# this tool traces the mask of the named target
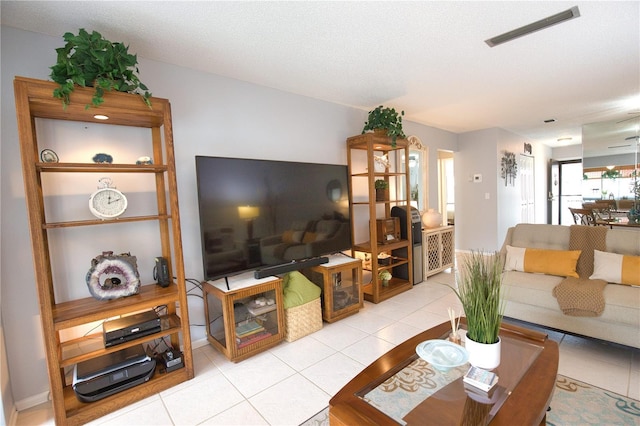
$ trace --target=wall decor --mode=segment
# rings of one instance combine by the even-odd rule
[[[524,153],[531,155],[532,153],[532,145],[529,143],[524,143]]]
[[[501,161],[501,177],[505,179],[505,186],[507,186],[507,183],[514,185],[515,179],[517,175],[518,168],[515,156],[515,154],[511,152],[505,151]]]
[[[94,258],[91,262],[91,267],[86,276],[86,280],[90,293],[95,299],[102,300],[116,299],[138,293],[140,286],[139,275],[137,267],[137,258],[129,253],[123,253],[119,255],[114,255],[112,251],[106,251]]]

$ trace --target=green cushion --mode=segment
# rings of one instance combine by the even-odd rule
[[[285,275],[283,279],[284,309],[286,309],[302,305],[312,301],[320,297],[321,289],[306,278],[303,274],[298,271],[293,271]]]

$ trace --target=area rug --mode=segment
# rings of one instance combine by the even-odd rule
[[[625,425],[636,426],[640,425],[640,401],[635,400],[558,374],[550,409],[547,413],[547,426],[597,425],[601,426],[610,425]],[[302,424],[301,426],[329,426],[328,408],[325,408]]]

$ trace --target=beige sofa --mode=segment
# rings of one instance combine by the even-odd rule
[[[505,316],[577,334],[596,338],[640,348],[640,287],[608,283],[604,289],[605,306],[602,315],[591,317],[565,315],[559,306],[558,300],[553,296],[553,290],[565,277],[517,271],[504,271],[503,279],[504,293],[506,301]],[[570,232],[571,227],[567,226],[538,224],[519,224],[509,229],[500,254],[506,257],[506,246],[529,248],[561,250],[569,250]],[[606,230],[606,251],[626,255],[640,256],[640,229],[626,229],[616,228]]]

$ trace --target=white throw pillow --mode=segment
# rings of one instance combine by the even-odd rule
[[[515,247],[508,245],[506,247],[507,251],[505,265],[503,270],[510,271],[524,271],[524,260],[526,248]]]
[[[627,256],[615,253],[594,250],[594,271],[589,279],[600,279],[612,283],[631,285],[640,285],[639,267],[640,259],[636,256]]]

